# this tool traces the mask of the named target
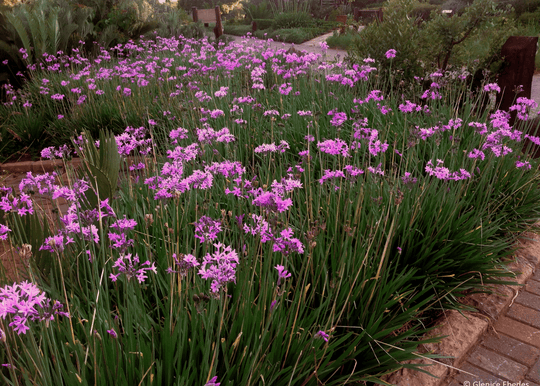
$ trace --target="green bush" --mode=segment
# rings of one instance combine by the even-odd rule
[[[268,37],[275,40],[280,41],[291,43],[299,44],[311,39],[313,35],[308,31],[304,29],[298,28],[291,28],[287,29],[283,29],[275,30],[269,33]]]
[[[318,19],[315,19],[315,24],[317,27],[327,31],[333,30],[334,29],[340,25],[341,24],[334,21],[330,21]]]
[[[311,16],[307,13],[299,12],[300,13],[289,12],[287,13],[283,13],[276,16],[275,15],[273,27],[275,30],[282,29],[296,28],[309,27],[314,27],[315,23]]]
[[[249,1],[243,1],[242,3],[243,9],[246,15],[246,22],[250,23],[255,20],[260,19],[267,19],[272,16],[272,10],[268,1],[265,0],[258,4],[254,4],[253,2]]]
[[[419,3],[415,4],[411,12],[410,11],[410,15],[418,20],[424,21],[428,21],[431,17],[431,13],[434,11],[438,11],[440,8],[439,6],[430,4],[428,3]]]
[[[517,17],[519,18],[522,14],[527,13],[534,12],[538,9],[540,8],[540,0],[512,0],[508,3],[514,8],[516,16]]]
[[[326,41],[330,48],[335,48],[347,50],[353,46],[354,42],[359,36],[359,34],[353,31],[347,31],[346,29],[345,33],[339,34],[336,32],[334,32],[333,36],[329,37]]]
[[[274,20],[272,19],[253,19],[254,22],[256,22],[258,31],[259,30],[265,30],[270,28],[273,26]]]
[[[390,0],[387,7],[384,10],[384,21],[381,23],[372,23],[364,28],[358,38],[354,40],[353,46],[349,51],[349,55],[354,61],[361,62],[364,58],[371,57],[381,64],[383,71],[388,71],[390,66],[400,69],[402,78],[410,79],[422,73],[422,68],[419,55],[418,43],[421,31],[416,24],[414,19],[408,16],[414,5],[413,0]],[[385,58],[385,53],[390,49],[395,49],[398,55],[391,61]]]
[[[249,25],[244,25],[226,24],[222,27],[224,28],[224,33],[227,34],[238,36],[243,36],[252,31],[252,27]]]
[[[271,29],[266,29],[264,30],[258,30],[254,32],[253,31],[253,36],[259,39],[267,39],[273,30]]]
[[[433,13],[431,20],[418,25],[412,15],[417,4],[414,0],[390,0],[385,9],[385,17],[383,23],[375,23],[366,27],[355,41],[350,52],[355,61],[369,56],[381,63],[384,71],[398,67],[403,78],[410,79],[415,76],[422,76],[427,72],[439,69],[446,70],[452,65],[456,68],[475,63],[476,67],[487,68],[499,59],[498,54],[507,37],[517,32],[513,21],[506,16],[505,10],[498,10],[493,0],[476,0],[460,14],[451,17],[438,13]],[[390,49],[395,49],[398,55],[390,61],[384,55]]]
[[[525,12],[521,14],[518,18],[518,21],[523,24],[540,24],[540,9],[538,9],[533,12]]]

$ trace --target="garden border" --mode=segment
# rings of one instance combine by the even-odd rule
[[[469,312],[447,311],[442,318],[442,324],[428,334],[426,338],[441,336],[447,336],[440,342],[423,345],[424,353],[429,352],[451,358],[438,359],[436,365],[432,360],[424,359],[407,362],[431,366],[423,368],[434,376],[407,368],[404,368],[385,377],[384,381],[400,386],[444,386],[449,384],[457,373],[463,373],[472,379],[480,378],[481,376],[458,369],[476,347],[480,345],[483,336],[491,329],[495,330],[494,326],[497,320],[506,313],[526,283],[540,266],[540,235],[530,232],[523,232],[517,240],[518,246],[513,256],[513,261],[507,267],[516,274],[515,278],[506,280],[519,283],[520,287],[513,285],[494,285],[492,294],[474,294],[466,297],[467,303],[478,309],[477,313]],[[539,227],[540,223],[536,223],[534,227]],[[464,335],[467,339],[460,339]]]
[[[432,343],[421,346],[423,353],[432,353],[450,358],[445,358],[434,361],[427,359],[420,359],[409,363],[423,364],[431,366],[423,368],[435,376],[407,368],[403,368],[383,378],[386,382],[400,386],[444,386],[449,384],[456,373],[464,371],[458,367],[465,362],[468,356],[480,343],[482,338],[490,328],[494,330],[494,324],[500,316],[504,315],[526,283],[540,266],[540,235],[530,232],[523,232],[517,240],[518,246],[513,256],[513,261],[507,267],[516,274],[516,278],[506,280],[518,282],[522,287],[510,285],[498,285],[492,286],[494,292],[490,294],[478,294],[470,295],[465,298],[467,303],[478,309],[477,313],[469,312],[447,311],[441,319],[442,324],[428,334],[425,338],[446,336],[438,343]],[[52,172],[59,169],[65,169],[64,161],[60,160],[42,160],[38,161],[13,162],[0,164],[0,173]],[[82,163],[81,159],[76,158],[67,162],[76,167]],[[472,377],[477,375],[464,372]],[[535,225],[540,228],[540,222]],[[128,164],[133,163],[130,158]]]

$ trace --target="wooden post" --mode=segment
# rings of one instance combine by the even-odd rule
[[[380,22],[383,22],[383,8],[379,8],[377,12],[377,17]]]
[[[355,7],[353,11],[353,18],[355,22],[358,22],[360,17],[360,11],[358,7]]]
[[[505,66],[498,79],[498,83],[502,93],[498,94],[497,102],[500,102],[500,109],[507,111],[514,103],[518,97],[531,98],[532,80],[535,68],[535,58],[537,47],[538,37],[510,36],[502,48],[501,53],[505,61]],[[511,114],[510,124],[513,124],[517,114],[515,110]],[[515,93],[516,88],[522,86],[522,91]]]
[[[198,22],[198,14],[197,9],[196,7],[192,7],[192,14],[193,20],[194,22]]]
[[[214,31],[216,39],[218,39],[223,33],[223,28],[221,18],[220,6],[216,6],[215,9],[216,25],[214,29]]]

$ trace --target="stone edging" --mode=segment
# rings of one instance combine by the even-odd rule
[[[429,333],[427,337],[445,337],[440,343],[423,344],[424,351],[453,358],[438,359],[439,364],[427,359],[421,359],[408,362],[420,364],[430,365],[422,369],[429,371],[433,376],[417,371],[406,368],[397,371],[384,378],[385,381],[397,386],[445,386],[448,382],[447,378],[455,374],[460,365],[464,362],[468,354],[478,343],[484,334],[509,307],[522,287],[507,285],[493,285],[493,294],[476,294],[466,297],[469,303],[480,311],[475,313],[469,312],[448,311],[441,319],[441,325]],[[525,284],[533,275],[535,270],[540,264],[540,236],[529,232],[524,232],[518,241],[519,246],[515,253],[514,261],[507,267],[516,273],[516,278],[507,280],[516,282],[521,285]]]
[[[41,160],[39,161],[11,162],[9,163],[0,164],[0,172],[15,173],[25,173],[29,172],[38,173],[43,173],[52,172],[59,169],[65,169],[64,161],[60,160]],[[80,159],[73,159],[67,162],[74,166],[80,165],[81,161]]]
[[[74,158],[69,161],[64,162],[62,159],[49,160],[14,162],[0,164],[0,172],[11,173],[25,173],[29,172],[36,173],[45,173],[59,170],[65,171],[66,163],[76,168],[80,166],[83,162],[81,158]],[[127,162],[127,166],[131,166],[134,162],[140,162],[140,160],[133,157],[122,158]],[[126,163],[121,164],[121,169],[126,167]]]

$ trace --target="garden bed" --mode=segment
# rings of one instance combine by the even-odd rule
[[[1,327],[9,343],[2,357],[5,382],[21,383],[26,378],[44,386],[65,382],[88,384],[210,384],[213,379],[225,384],[316,385],[376,381],[411,360],[427,340],[423,316],[461,306],[459,299],[464,290],[479,290],[513,277],[506,265],[518,233],[538,221],[538,162],[522,152],[524,138],[539,144],[540,139],[509,128],[507,114],[493,110],[488,101],[497,92],[494,84],[474,92],[462,78],[439,73],[425,74],[432,84],[426,89],[423,82],[397,85],[392,77],[375,76],[381,64],[368,60],[349,64],[323,62],[322,56],[235,44],[215,45],[206,40],[157,38],[115,48],[117,58],[102,52],[98,64],[73,66],[71,73],[36,72],[13,104],[1,108],[13,133],[42,110],[51,142],[88,128],[69,149],[47,141],[43,158],[62,158],[75,151],[86,162],[79,172],[68,172],[69,183],[60,188],[50,176],[28,181],[23,191],[40,191],[51,200],[66,199],[69,214],[57,219],[63,228],[48,233],[43,219],[28,213],[32,204],[11,192],[1,196],[8,231],[3,231],[17,247],[31,239],[33,280],[51,298],[64,304],[53,319],[28,318],[28,330],[11,314]],[[524,122],[530,102],[521,100],[517,106]],[[389,50],[384,60],[388,66],[399,53]],[[96,122],[108,122],[99,131]]]

